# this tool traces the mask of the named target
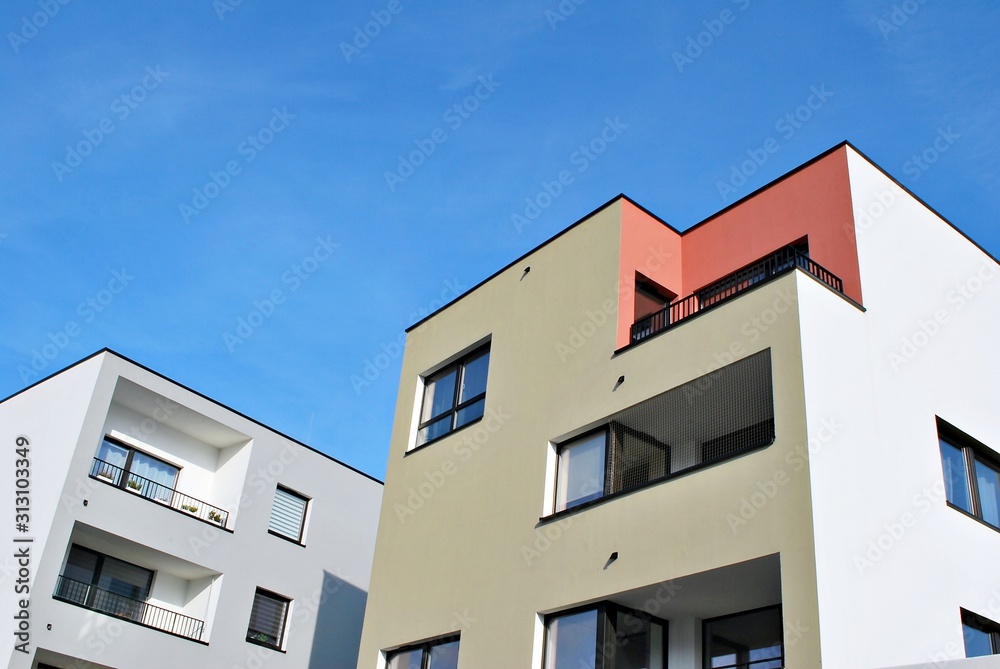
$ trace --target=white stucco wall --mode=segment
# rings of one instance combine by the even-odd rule
[[[1000,621],[1000,533],[946,506],[935,419],[938,415],[995,449],[1000,449],[1000,427],[996,404],[1000,359],[995,350],[1000,320],[1000,274],[994,261],[851,150],[849,159],[866,314],[824,296],[825,288],[800,280],[803,363],[809,433],[817,435],[810,457],[823,666],[852,669],[928,663],[964,657],[959,607],[964,607]]]

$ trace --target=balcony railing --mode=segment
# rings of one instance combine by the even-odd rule
[[[843,283],[841,279],[793,247],[786,247],[717,281],[688,296],[674,302],[663,309],[639,320],[631,326],[631,342],[635,343],[654,334],[671,328],[688,318],[720,304],[744,291],[773,277],[792,271],[798,266],[837,292],[843,293]]]
[[[204,621],[118,594],[83,582],[60,576],[57,581],[54,598],[151,628],[179,636],[200,641],[204,630]]]
[[[230,512],[210,504],[152,480],[127,471],[123,468],[95,457],[90,474],[92,478],[127,491],[149,500],[196,517],[204,521],[226,528]]]

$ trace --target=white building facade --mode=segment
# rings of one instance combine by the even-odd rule
[[[382,489],[380,482],[106,349],[0,403],[0,438],[20,461],[8,486],[25,491],[25,529],[14,532],[14,552],[2,564],[3,588],[17,594],[4,616],[20,634],[5,635],[3,651],[12,669],[164,667],[272,667],[276,668],[349,667],[356,663]],[[29,573],[22,590],[14,590],[24,569]]]

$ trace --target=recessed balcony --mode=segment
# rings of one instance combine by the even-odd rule
[[[787,246],[685,297],[674,301],[661,310],[640,319],[631,326],[630,341],[635,343],[676,326],[685,320],[717,306],[760,284],[799,268],[837,292],[843,294],[843,283],[841,279],[814,261],[805,253],[793,246]]]

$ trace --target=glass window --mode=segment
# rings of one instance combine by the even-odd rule
[[[963,633],[966,652],[966,657],[979,657],[1000,654],[1000,625],[981,616],[962,610]]]
[[[560,616],[550,620],[547,627],[546,669],[579,669],[583,667],[594,667],[597,644],[598,624],[598,611],[594,609],[588,611]]]
[[[665,623],[648,615],[630,610],[610,602],[603,602],[590,609],[550,616],[546,622],[545,669],[580,669],[599,666],[603,669],[665,669]]]
[[[995,527],[1000,528],[1000,471],[981,460],[976,459],[976,478],[982,519]]]
[[[279,485],[276,489],[272,507],[269,525],[269,532],[289,539],[297,543],[301,543],[303,534],[305,517],[308,504],[308,499]]]
[[[780,606],[763,609],[705,621],[703,625],[705,649],[704,654],[704,669],[781,669],[783,662],[782,620]]]
[[[605,484],[607,433],[604,429],[560,446],[558,462],[556,511],[561,511],[604,496]]]
[[[481,419],[484,413],[490,350],[488,345],[476,350],[424,379],[424,388],[416,446],[422,445],[444,436],[456,429]]]
[[[389,654],[388,669],[457,669],[458,664],[459,640],[455,636],[450,637],[395,651]]]
[[[947,500],[956,506],[968,512],[972,511],[968,474],[965,457],[961,449],[942,439],[940,443]]]
[[[938,418],[939,441],[942,461],[942,468],[947,501],[953,506],[981,520],[995,528],[1000,529],[1000,458],[983,444]]]
[[[280,648],[282,643],[290,600],[258,588],[255,593],[246,640],[274,648]]]
[[[152,581],[154,572],[134,564],[73,544],[70,549],[67,561],[59,580],[55,596],[94,610],[141,622]]]

